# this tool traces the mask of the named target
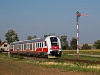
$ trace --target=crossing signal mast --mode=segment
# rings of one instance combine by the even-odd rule
[[[82,16],[88,16],[88,14],[82,14],[77,11],[76,14],[76,33],[77,45],[77,58],[79,58],[79,17]]]

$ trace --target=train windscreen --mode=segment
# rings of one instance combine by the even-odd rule
[[[57,37],[50,37],[51,45],[54,46],[58,46],[58,41]]]

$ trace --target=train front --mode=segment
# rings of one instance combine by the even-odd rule
[[[61,52],[62,48],[61,50],[61,44],[60,39],[56,36],[50,36],[46,38],[46,40],[48,48],[48,58],[55,57],[61,57],[62,51]]]

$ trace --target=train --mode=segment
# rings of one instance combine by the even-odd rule
[[[30,40],[18,41],[10,43],[10,53],[13,54],[27,55],[40,57],[53,58],[51,57],[56,58],[61,57],[62,51],[61,45],[61,41],[60,41],[59,37],[55,36],[49,36],[45,38],[37,38]]]

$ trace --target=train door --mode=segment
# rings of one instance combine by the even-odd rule
[[[40,42],[41,53],[42,51],[43,53],[43,42]]]
[[[46,53],[48,52],[47,44],[45,40],[43,43],[43,52]]]
[[[43,42],[40,42],[41,53],[40,53],[42,57],[45,57],[46,56],[48,51],[47,46],[45,41],[41,41]]]

